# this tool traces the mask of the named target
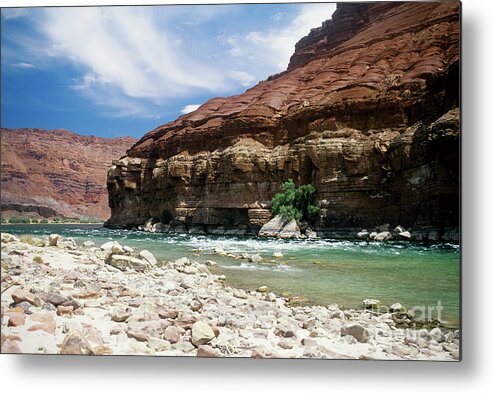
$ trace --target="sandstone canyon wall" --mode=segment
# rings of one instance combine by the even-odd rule
[[[80,219],[105,220],[110,216],[106,186],[106,174],[113,159],[123,156],[136,140],[130,137],[118,138],[100,138],[92,136],[83,136],[65,130],[19,129],[9,129],[1,128],[1,193],[2,213],[10,213],[14,215],[30,215],[51,218],[58,216]]]
[[[108,175],[107,184],[112,215],[107,224],[112,227],[133,227],[168,210],[173,217],[172,224],[181,229],[201,227],[209,231],[220,226],[241,227],[254,232],[270,218],[270,201],[284,180],[291,178],[298,184],[312,183],[318,191],[317,203],[322,209],[316,226],[319,233],[331,236],[385,223],[408,226],[426,238],[428,231],[437,231],[442,236],[457,230],[459,223],[460,138],[459,133],[459,63],[460,3],[340,3],[332,18],[300,40],[285,72],[272,76],[238,96],[212,99],[193,112],[148,133],[122,159],[114,161]]]

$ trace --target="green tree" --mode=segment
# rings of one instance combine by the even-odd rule
[[[290,220],[294,219],[299,222],[304,219],[310,222],[314,222],[320,210],[315,204],[316,190],[314,186],[310,184],[301,186],[297,189],[292,179],[282,183],[281,192],[275,195],[272,201],[272,211],[275,216],[279,214],[286,219]]]

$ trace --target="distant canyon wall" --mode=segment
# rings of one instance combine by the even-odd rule
[[[106,174],[113,160],[122,156],[137,141],[133,138],[103,138],[79,135],[66,130],[16,129],[1,128],[1,200],[2,212],[11,215],[42,217],[46,218],[61,217],[105,221],[110,215],[106,185]]]

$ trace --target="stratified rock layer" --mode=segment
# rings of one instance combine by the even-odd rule
[[[226,226],[241,226],[256,230],[270,219],[269,202],[284,180],[291,178],[299,184],[312,183],[318,191],[317,202],[322,211],[316,229],[329,235],[384,223],[443,233],[458,226],[459,207],[459,3],[340,3],[332,18],[298,42],[287,71],[273,76],[238,96],[212,99],[193,112],[148,133],[120,160],[115,161],[107,176],[112,214],[107,225],[129,227],[142,224],[150,217],[161,218],[163,211],[169,211],[174,219],[187,225]]]
[[[9,129],[1,128],[1,192],[2,212],[11,211],[15,214],[39,216],[49,218],[56,216],[62,216],[81,219],[106,220],[110,214],[107,200],[106,175],[113,159],[123,156],[136,140],[130,137],[118,138],[103,138],[79,135],[66,130],[18,129]]]

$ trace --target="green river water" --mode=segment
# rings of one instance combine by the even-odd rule
[[[18,235],[42,236],[54,233],[73,238],[79,243],[86,240],[92,240],[98,245],[110,240],[116,240],[122,244],[151,251],[159,260],[172,260],[185,256],[197,261],[214,260],[219,264],[213,273],[226,275],[228,285],[249,290],[266,284],[274,293],[290,292],[294,295],[306,297],[310,303],[325,305],[336,303],[344,307],[361,308],[362,299],[375,298],[387,305],[398,302],[408,309],[412,307],[429,310],[439,304],[443,307],[441,319],[447,321],[450,327],[457,327],[459,323],[460,285],[460,251],[458,245],[448,244],[425,245],[403,242],[376,242],[341,240],[292,240],[262,239],[254,237],[231,237],[204,235],[172,234],[157,234],[120,230],[111,230],[98,225],[1,225],[2,231]],[[258,253],[267,261],[275,259],[275,263],[253,264],[246,261],[213,255],[215,246],[236,254],[247,253]],[[275,252],[281,252],[285,257],[276,259],[271,256]],[[201,250],[200,255],[195,255],[194,250]],[[440,315],[433,311],[433,318]]]

